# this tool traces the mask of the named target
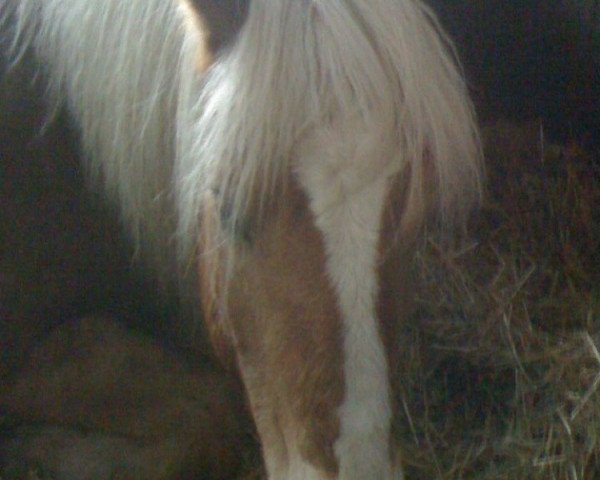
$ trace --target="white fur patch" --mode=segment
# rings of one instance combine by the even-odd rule
[[[379,331],[376,304],[378,289],[377,274],[378,246],[383,207],[389,190],[389,178],[399,171],[395,157],[398,148],[379,129],[367,126],[363,121],[357,120],[320,132],[306,145],[298,159],[297,170],[302,185],[308,194],[317,226],[323,234],[327,256],[327,270],[338,297],[340,310],[343,318],[345,399],[339,411],[341,431],[335,448],[340,470],[339,479],[349,480],[402,478],[398,470],[394,477],[389,447],[391,422],[390,391],[386,354]]]

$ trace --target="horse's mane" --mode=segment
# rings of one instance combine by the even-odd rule
[[[15,32],[12,55],[15,62],[29,49],[36,56],[46,83],[50,110],[66,107],[79,126],[82,147],[91,184],[102,187],[108,199],[118,207],[124,224],[141,256],[162,275],[174,273],[173,236],[176,222],[172,185],[173,164],[177,156],[178,111],[181,87],[193,74],[196,55],[189,46],[200,43],[200,32],[183,26],[190,21],[177,1],[151,0],[110,0],[100,1],[78,0],[21,0],[6,2],[2,14],[4,22],[11,22]]]
[[[292,172],[301,143],[322,128],[333,128],[340,119],[359,118],[364,128],[383,129],[396,146],[392,161],[401,171],[410,168],[410,181],[404,217],[414,223],[424,216],[426,198],[433,194],[441,219],[461,222],[480,192],[479,144],[471,105],[450,44],[428,8],[415,1],[367,0],[253,0],[238,38],[217,61],[204,79],[195,71],[203,37],[177,0],[19,0],[15,7],[15,53],[31,47],[36,53],[48,77],[49,93],[56,103],[65,104],[79,124],[91,179],[103,185],[108,197],[119,204],[124,221],[138,246],[158,264],[171,264],[166,252],[177,249],[185,266],[196,249],[202,194],[218,187],[234,221],[246,214],[250,196],[265,197]]]
[[[247,19],[234,46],[210,72],[198,103],[198,117],[189,154],[179,159],[178,174],[179,238],[193,240],[197,237],[201,193],[217,187],[233,222],[247,214],[249,198],[267,196],[293,169],[303,143],[321,129],[336,128],[339,122],[358,117],[366,130],[384,131],[396,146],[393,161],[400,171],[411,168],[404,221],[416,225],[425,215],[427,198],[434,197],[434,209],[445,224],[461,224],[472,206],[478,201],[481,188],[480,147],[471,103],[451,45],[430,10],[419,2],[382,0],[278,1],[252,0]]]

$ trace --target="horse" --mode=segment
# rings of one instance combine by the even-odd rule
[[[419,0],[250,0],[246,1],[182,0],[4,0],[2,16],[12,32],[11,57],[15,66],[30,52],[44,81],[48,116],[64,108],[75,126],[89,180],[118,210],[138,255],[162,282],[194,294],[217,355],[241,376],[260,441],[269,480],[387,480],[403,478],[401,456],[394,443],[394,427],[400,414],[394,399],[398,358],[396,330],[411,307],[410,263],[419,237],[430,222],[460,230],[480,198],[483,173],[475,116],[453,47],[431,10]]]

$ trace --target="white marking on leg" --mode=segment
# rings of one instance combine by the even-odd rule
[[[334,447],[339,463],[339,478],[346,480],[362,479],[381,480],[402,477],[400,472],[392,473],[389,448],[391,423],[390,388],[385,350],[378,329],[378,321],[376,312],[378,243],[383,209],[389,188],[389,179],[397,170],[397,162],[392,162],[395,151],[392,145],[387,145],[372,127],[366,135],[364,122],[358,121],[324,134],[318,133],[317,138],[299,158],[298,171],[302,185],[307,190],[317,226],[323,234],[327,253],[327,269],[337,294],[343,320],[345,360],[344,364],[345,398],[340,410],[340,436]]]

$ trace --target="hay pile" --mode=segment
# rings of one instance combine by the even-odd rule
[[[487,131],[486,152],[489,180],[488,197],[482,213],[471,230],[473,243],[461,251],[448,253],[431,238],[417,259],[420,288],[417,313],[411,323],[405,326],[403,351],[405,356],[404,386],[399,395],[404,414],[403,449],[408,479],[545,479],[576,480],[600,478],[600,170],[594,160],[575,147],[546,147],[538,125],[516,126],[499,124]]]

